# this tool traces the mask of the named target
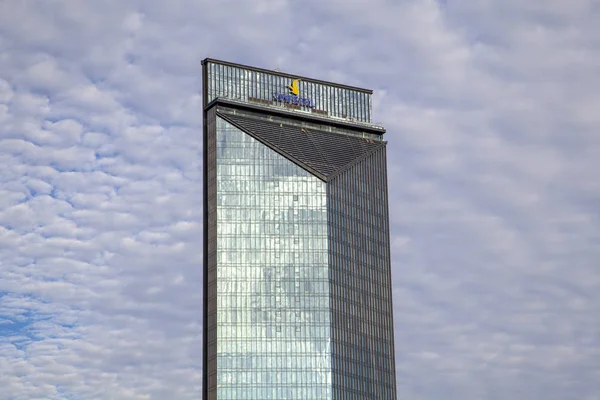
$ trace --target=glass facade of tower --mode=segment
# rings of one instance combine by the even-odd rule
[[[389,252],[385,147],[381,147],[333,178],[328,185],[328,201],[330,257],[332,332],[333,384],[335,399],[393,399],[395,395],[392,301]]]
[[[268,399],[396,399],[395,381],[385,147],[380,128],[369,128],[365,122],[329,125],[325,114],[315,118],[297,109],[285,109],[274,100],[272,106],[266,103],[268,92],[260,105],[220,96],[221,82],[215,71],[227,71],[239,80],[229,82],[240,93],[253,93],[245,85],[259,72],[266,78],[271,72],[206,59],[203,63],[205,113],[204,118],[204,291],[203,398],[207,400]],[[370,93],[345,87],[332,89],[358,93],[370,116]],[[326,83],[306,80],[304,88],[320,87],[323,92],[329,92]],[[280,74],[275,78],[283,83],[290,79]],[[368,115],[356,106],[357,115]]]

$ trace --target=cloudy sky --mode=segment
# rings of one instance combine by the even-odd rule
[[[201,383],[201,136],[200,59],[211,57],[375,89],[375,119],[388,129],[397,377],[399,399],[600,400],[600,23],[600,4],[593,0],[394,0],[222,0],[139,0],[0,0],[0,400],[62,399],[71,400],[198,399]]]

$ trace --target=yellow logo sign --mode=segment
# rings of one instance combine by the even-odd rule
[[[290,93],[297,96],[299,95],[299,79],[296,79],[292,81],[291,85],[289,85],[286,87],[290,89]]]
[[[311,99],[305,98],[301,98],[299,95],[299,83],[300,79],[294,79],[290,85],[286,86],[290,94],[286,94],[278,93],[277,92],[273,93],[273,100],[276,101],[296,105],[307,107],[314,108],[315,106]]]

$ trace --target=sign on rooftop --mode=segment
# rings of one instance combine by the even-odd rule
[[[208,95],[207,104],[218,97],[245,102],[278,107],[285,107],[289,109],[319,114],[321,116],[371,123],[371,97],[372,91],[348,86],[325,82],[309,78],[303,78],[278,72],[207,59],[205,63],[207,76],[205,81]]]

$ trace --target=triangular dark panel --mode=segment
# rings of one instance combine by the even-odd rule
[[[377,141],[317,130],[283,123],[270,121],[243,115],[226,113],[217,113],[220,117],[256,138],[264,142],[280,152],[284,156],[315,173],[324,180],[342,170],[347,166],[379,147],[384,146],[384,142]]]

